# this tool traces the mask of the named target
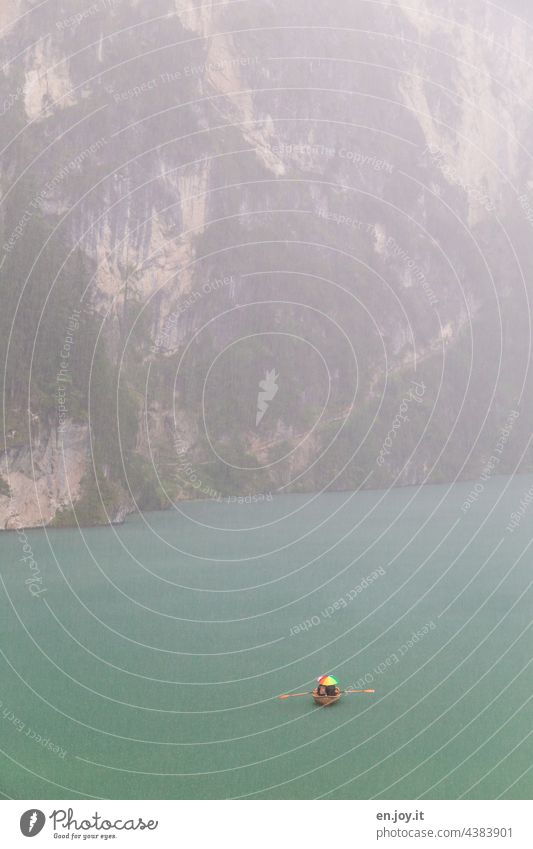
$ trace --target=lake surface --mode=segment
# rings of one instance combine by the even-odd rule
[[[354,493],[282,496],[254,504],[196,502],[180,505],[180,510],[135,516],[119,528],[43,531],[0,534],[1,595],[0,792],[12,798],[460,798],[530,798],[533,790],[532,750],[531,599],[533,503],[511,531],[506,528],[533,480],[531,476],[486,481],[470,509],[461,509],[475,483]],[[347,695],[331,709],[315,707],[310,696],[279,701],[278,694],[310,690],[318,674],[334,673],[344,687],[373,687],[375,695]]]

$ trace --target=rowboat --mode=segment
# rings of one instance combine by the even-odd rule
[[[318,688],[315,688],[312,692],[308,691],[296,693],[282,694],[277,697],[282,700],[299,697],[307,697],[308,695],[312,695],[315,703],[321,706],[327,706],[339,701],[344,692],[346,694],[371,694],[375,693],[375,689],[349,689],[341,691],[337,685],[335,688],[335,695],[330,696],[326,695],[318,695]]]
[[[316,688],[312,691],[312,695],[314,700],[317,705],[324,706],[328,706],[333,704],[339,701],[343,692],[337,687],[335,689],[335,695],[330,696],[328,695],[318,695],[318,688]]]

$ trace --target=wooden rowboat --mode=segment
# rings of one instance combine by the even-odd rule
[[[331,696],[327,695],[318,695],[318,688],[316,688],[312,691],[312,695],[314,700],[317,705],[324,706],[332,705],[340,700],[342,693],[340,689],[337,686],[335,689],[335,695]]]

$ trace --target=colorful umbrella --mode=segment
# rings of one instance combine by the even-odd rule
[[[338,685],[338,680],[332,676],[328,675],[322,675],[317,680],[320,685],[328,686],[333,685]]]

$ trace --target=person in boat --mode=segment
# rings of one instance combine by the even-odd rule
[[[333,697],[338,695],[340,691],[338,687],[338,681],[333,676],[327,675],[323,675],[318,679],[317,694],[319,696]]]
[[[317,695],[322,696],[334,696],[338,694],[338,688],[334,685],[329,685],[319,684],[317,688]]]

